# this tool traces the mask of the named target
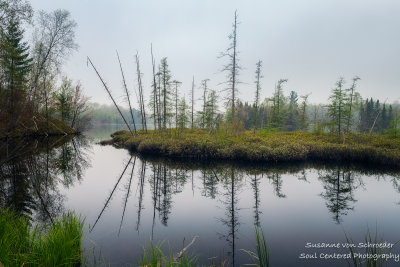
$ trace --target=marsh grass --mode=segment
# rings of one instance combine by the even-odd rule
[[[382,267],[387,265],[387,259],[380,257],[373,258],[375,257],[366,258],[364,259],[356,256],[360,254],[375,255],[381,255],[388,254],[392,251],[393,247],[389,249],[384,249],[374,246],[376,247],[366,247],[364,251],[359,252],[355,247],[349,247],[349,251],[352,259],[348,260],[348,266],[361,267]],[[376,229],[375,234],[372,238],[369,227],[365,236],[365,243],[375,244],[384,243],[383,237],[379,238],[378,233],[377,226]],[[347,243],[351,244],[355,244],[352,239],[348,237],[345,232]],[[395,245],[399,242],[397,242],[393,245]]]
[[[308,132],[285,132],[257,131],[254,135],[253,131],[245,131],[239,135],[232,134],[228,131],[219,130],[212,134],[200,129],[185,129],[180,131],[179,136],[174,128],[161,132],[156,131],[140,132],[132,137],[128,131],[119,131],[113,134],[111,140],[101,142],[101,144],[111,144],[117,147],[127,148],[131,151],[146,155],[203,159],[221,159],[280,163],[285,162],[316,161],[356,163],[400,167],[400,138],[394,138],[384,135],[350,134],[345,137],[346,143],[338,142],[336,136],[323,133],[318,135]]]
[[[184,253],[181,257],[177,258],[173,253],[172,249],[170,248],[167,255],[163,252],[163,248],[164,242],[159,243],[155,245],[151,240],[150,243],[143,248],[143,255],[139,262],[139,266],[144,267],[144,266],[159,267],[178,267],[176,266],[182,267],[197,266],[197,259],[195,256],[191,256],[186,253]]]
[[[0,210],[0,261],[5,266],[78,266],[81,262],[81,244],[82,232],[84,221],[73,213],[66,213],[54,221],[54,225],[47,229],[39,226],[33,227],[27,218],[20,216],[9,210]]]
[[[252,264],[247,264],[245,265],[250,265],[262,267],[270,267],[270,262],[269,264],[270,259],[268,250],[265,237],[263,231],[260,232],[259,228],[256,227],[254,230],[256,235],[256,250],[255,252],[247,250],[242,249],[242,252],[243,251],[249,255],[256,263]]]

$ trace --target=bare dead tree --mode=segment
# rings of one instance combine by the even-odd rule
[[[183,83],[182,82],[175,80],[172,82],[175,86],[174,98],[175,106],[175,128],[177,128],[178,122],[178,86]]]
[[[194,77],[193,75],[192,86],[192,102],[191,100],[192,108],[192,130],[194,126],[193,122],[194,108]]]
[[[256,64],[256,73],[255,71],[256,77],[255,75],[256,80],[255,82],[256,86],[255,103],[254,103],[256,111],[255,115],[254,130],[254,134],[256,131],[258,120],[259,106],[260,94],[261,86],[260,79],[264,77],[261,74],[262,61],[260,59]]]
[[[203,95],[203,113],[201,119],[202,124],[202,128],[205,128],[206,126],[206,117],[207,99],[207,92],[208,90],[207,83],[209,80],[210,79],[205,79],[200,83],[202,83]]]
[[[127,121],[123,115],[117,104],[112,96],[112,95],[109,89],[104,81],[100,75],[92,62],[88,56],[87,58],[88,62],[89,62],[95,71],[97,75],[101,82],[102,82],[103,86],[107,92],[111,99],[114,105],[117,109],[119,113],[129,130],[132,136],[133,134],[133,133]]]
[[[137,71],[137,75],[139,94],[139,103],[141,112],[142,124],[143,129],[147,132],[147,128],[146,119],[145,109],[143,93],[142,78],[142,74],[140,70],[140,65],[138,51],[135,56],[136,60]]]
[[[235,11],[234,18],[234,22],[232,26],[232,33],[228,37],[231,41],[230,45],[226,51],[221,53],[220,57],[226,57],[229,59],[229,63],[222,68],[222,72],[227,72],[227,79],[226,83],[228,84],[230,92],[230,97],[228,97],[228,104],[231,103],[231,116],[232,114],[231,122],[234,123],[235,113],[235,105],[238,81],[237,77],[241,68],[239,64],[238,54],[237,47],[237,34],[238,16],[237,11]]]
[[[135,135],[137,133],[136,126],[134,118],[133,111],[130,99],[130,95],[127,87],[123,70],[122,66],[118,52],[119,51],[116,51],[121,73],[123,82],[123,84],[126,96],[129,106],[130,113],[132,121],[134,128]]]
[[[158,129],[161,129],[160,115],[159,110],[159,105],[157,89],[156,75],[155,68],[155,62],[153,54],[152,43],[151,46],[151,51],[152,61],[153,79],[153,105],[154,123],[154,128],[157,129],[157,125],[158,123]]]

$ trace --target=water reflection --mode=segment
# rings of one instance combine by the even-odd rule
[[[357,201],[354,197],[354,191],[359,187],[356,184],[355,173],[351,171],[341,170],[339,167],[334,170],[330,170],[323,172],[319,172],[319,178],[323,185],[325,192],[321,193],[321,196],[325,199],[328,210],[333,214],[333,218],[336,223],[340,223],[343,216],[347,215],[348,211],[353,210],[354,208],[353,204]]]
[[[243,185],[243,173],[239,172],[233,168],[229,168],[221,172],[221,182],[223,186],[224,192],[221,194],[223,197],[221,201],[225,207],[225,217],[219,219],[227,228],[227,233],[219,233],[220,237],[225,239],[228,244],[231,250],[227,252],[227,256],[230,257],[230,261],[234,267],[235,263],[236,248],[235,244],[237,239],[237,233],[239,229],[240,223],[240,218],[238,213],[240,208],[238,207],[240,191]]]
[[[71,186],[78,180],[82,179],[84,170],[90,166],[88,154],[89,144],[85,138],[78,138],[72,139],[69,137],[48,138],[39,139],[11,139],[7,140],[2,144],[0,154],[0,208],[10,208],[14,210],[18,213],[26,216],[35,221],[40,221],[46,223],[53,223],[53,218],[60,215],[64,210],[64,196],[60,193],[59,188],[60,183],[65,187]]]
[[[140,249],[148,240],[169,241],[181,248],[183,237],[191,238],[199,233],[198,247],[194,245],[196,253],[202,254],[201,264],[209,264],[208,257],[219,255],[232,266],[251,262],[240,249],[254,249],[254,227],[262,227],[272,247],[281,245],[280,249],[286,253],[282,239],[298,239],[296,227],[306,230],[314,227],[323,227],[324,231],[318,232],[318,236],[333,231],[335,225],[343,226],[358,210],[361,221],[371,217],[374,222],[382,204],[388,209],[397,208],[400,186],[398,170],[376,169],[371,170],[356,166],[298,165],[258,165],[222,162],[203,162],[199,161],[145,158],[118,152],[121,158],[112,158],[108,155],[94,168],[99,170],[93,179],[85,173],[91,169],[91,163],[101,155],[109,153],[113,148],[109,147],[103,148],[84,138],[73,138],[64,137],[38,140],[10,140],[0,147],[0,208],[9,207],[37,221],[50,222],[66,209],[75,209],[85,217],[90,228],[89,238],[96,241],[99,247],[111,245],[106,249],[117,258],[131,260],[132,244],[136,244],[135,258],[141,253]],[[74,198],[80,198],[75,206],[66,200],[70,193],[83,185],[86,191],[81,196],[74,194]],[[372,199],[363,196],[387,182],[391,191],[379,189]],[[396,201],[388,200],[384,203],[376,196],[396,194]],[[305,240],[298,241],[298,248],[306,241],[312,241],[312,230]],[[368,200],[368,213],[359,208]],[[113,175],[101,174],[106,169],[113,169]],[[308,266],[294,260],[288,266],[294,263],[299,266]],[[87,194],[87,190],[93,190],[93,194]],[[290,253],[295,260],[297,256]],[[92,153],[93,146],[96,154]],[[277,261],[277,265],[284,264]]]

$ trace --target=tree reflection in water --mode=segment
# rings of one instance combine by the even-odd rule
[[[342,220],[342,216],[347,215],[348,211],[353,210],[354,208],[353,203],[357,202],[354,198],[354,190],[358,187],[355,183],[355,176],[354,172],[350,171],[343,170],[337,167],[336,170],[332,170],[324,172],[319,174],[319,178],[323,185],[325,192],[321,193],[321,196],[325,199],[328,210],[333,214],[333,218],[336,223],[340,223]]]
[[[0,208],[10,208],[22,215],[26,216],[32,220],[39,221],[45,223],[52,223],[54,217],[59,216],[64,210],[64,197],[59,191],[59,186],[60,182],[64,187],[70,187],[78,180],[82,179],[84,170],[90,166],[88,154],[89,152],[89,141],[83,137],[76,137],[72,139],[69,137],[49,137],[38,139],[10,139],[1,145],[0,156]]]

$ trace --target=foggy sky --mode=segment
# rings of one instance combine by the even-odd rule
[[[400,0],[282,0],[276,1],[248,0],[244,1],[220,0],[144,0],[140,1],[116,0],[31,0],[33,9],[51,11],[59,8],[68,9],[77,23],[76,40],[80,47],[69,59],[62,72],[74,80],[80,80],[87,95],[91,96],[94,102],[111,103],[93,70],[86,65],[86,57],[89,56],[118,99],[123,105],[121,76],[115,50],[119,52],[130,90],[137,88],[134,56],[137,50],[140,56],[147,100],[150,92],[152,70],[151,65],[150,44],[152,43],[157,63],[163,57],[167,56],[173,78],[183,82],[180,92],[188,97],[193,74],[198,88],[202,79],[210,79],[210,87],[221,92],[224,88],[225,74],[220,72],[223,65],[227,63],[226,59],[218,59],[219,53],[225,51],[229,44],[228,36],[231,31],[235,9],[239,13],[238,45],[240,63],[243,69],[240,73],[239,98],[245,101],[253,101],[255,88],[255,65],[258,60],[263,60],[262,98],[272,96],[275,82],[283,77],[289,80],[284,87],[285,96],[293,89],[300,95],[311,93],[309,100],[313,103],[326,103],[332,88],[339,77],[344,77],[348,86],[355,75],[361,77],[357,89],[363,97],[372,97],[391,102],[400,100]],[[201,92],[197,91],[196,98],[200,98]]]

